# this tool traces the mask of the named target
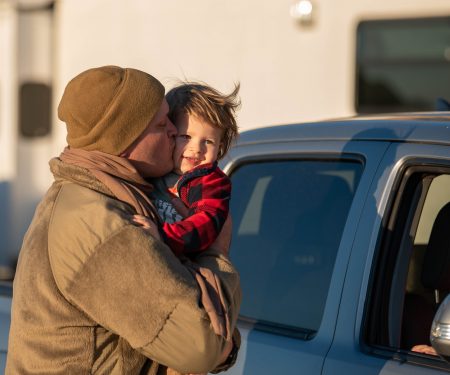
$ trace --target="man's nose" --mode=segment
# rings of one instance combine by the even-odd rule
[[[167,133],[169,137],[175,137],[177,134],[177,129],[173,123],[172,123],[169,118],[167,121]]]

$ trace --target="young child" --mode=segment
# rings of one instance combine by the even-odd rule
[[[162,238],[177,255],[188,255],[205,250],[214,242],[221,230],[228,216],[231,191],[231,180],[218,168],[217,161],[224,157],[238,134],[235,113],[240,104],[238,97],[239,85],[227,96],[207,85],[198,83],[184,83],[169,91],[166,96],[170,108],[169,117],[178,130],[173,156],[174,166],[173,172],[161,178],[150,181],[156,186],[152,197],[163,222],[160,232]],[[136,215],[135,220],[147,229],[155,225],[144,218]]]
[[[196,83],[184,83],[169,91],[166,96],[170,108],[168,116],[178,130],[173,155],[174,169],[169,175],[149,181],[155,186],[151,197],[162,220],[160,225],[143,216],[134,215],[134,222],[155,235],[159,234],[177,256],[189,256],[207,249],[217,238],[228,216],[231,191],[231,180],[218,168],[217,161],[224,157],[239,133],[234,113],[240,105],[238,97],[239,85],[227,96],[204,84]],[[229,351],[235,344],[238,332],[235,328],[232,339],[225,353],[228,357]],[[209,311],[212,322],[217,313]],[[175,370],[169,369],[167,373],[179,375]],[[221,300],[216,296],[216,302]],[[218,328],[217,333],[222,334]]]

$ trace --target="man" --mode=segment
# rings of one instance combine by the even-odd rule
[[[23,243],[16,272],[6,374],[127,374],[164,373],[164,365],[183,373],[204,372],[225,369],[232,361],[229,357],[223,362],[231,347],[229,336],[216,334],[203,304],[201,289],[188,265],[182,264],[165,244],[130,222],[131,215],[137,213],[157,219],[154,209],[146,194],[152,189],[142,177],[159,177],[173,169],[172,154],[176,129],[167,117],[168,105],[164,98],[164,88],[155,78],[141,71],[110,66],[86,70],[68,83],[58,108],[59,118],[66,123],[68,148],[49,164],[56,179],[39,205]],[[240,302],[239,277],[224,253],[213,247],[195,259],[196,266],[213,272],[218,282],[218,293],[222,298],[223,309],[229,313],[228,332],[234,329]]]

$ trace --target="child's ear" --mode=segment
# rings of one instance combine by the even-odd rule
[[[225,145],[223,141],[220,144],[218,154],[217,160],[218,158],[218,160],[222,158],[223,158],[224,155]]]

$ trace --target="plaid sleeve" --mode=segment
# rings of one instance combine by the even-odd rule
[[[189,215],[181,221],[172,224],[166,223],[163,226],[163,232],[164,240],[176,255],[200,252],[205,250],[214,242],[221,230],[229,212],[229,203],[231,192],[231,181],[220,169],[216,168],[210,173],[193,179],[180,187],[180,197],[189,209]]]

